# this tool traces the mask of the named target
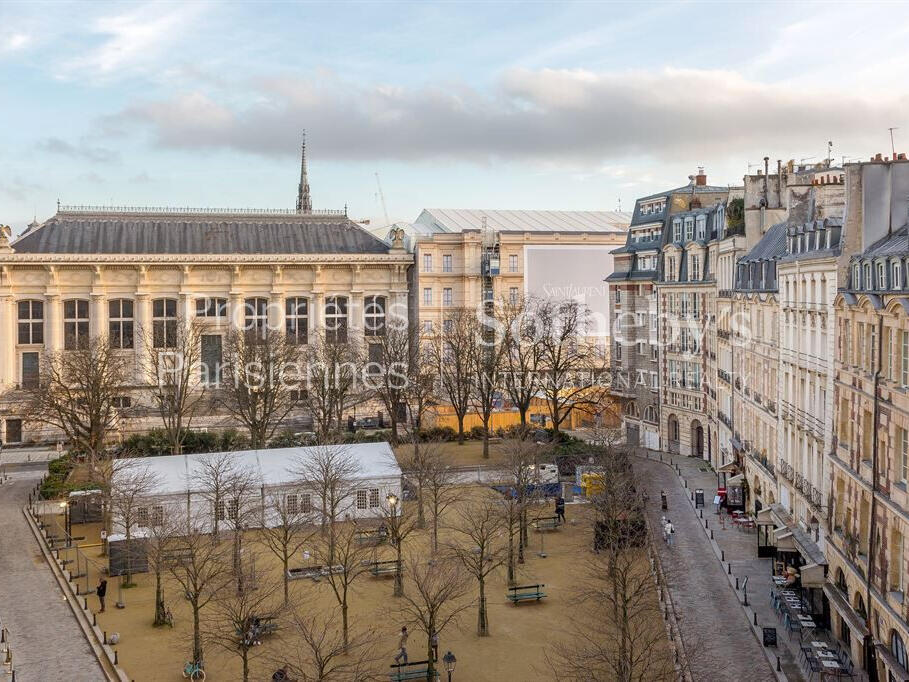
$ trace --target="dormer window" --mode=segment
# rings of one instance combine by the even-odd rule
[[[891,280],[893,289],[899,289],[902,287],[901,278],[901,270],[899,261],[894,261],[891,265]]]
[[[873,290],[873,285],[871,265],[870,263],[864,263],[864,289],[869,290]]]
[[[877,288],[880,290],[887,290],[886,275],[886,268],[884,262],[878,262],[877,265],[877,269],[878,279]]]
[[[673,242],[680,242],[682,237],[681,232],[681,220],[676,218],[673,222]]]
[[[697,223],[696,238],[699,240],[704,240],[706,237],[706,215],[702,215],[697,217]]]
[[[694,235],[694,220],[690,217],[685,217],[685,240],[688,241],[692,240]]]
[[[853,267],[852,283],[852,287],[855,291],[861,289],[861,283],[860,266],[856,263]]]

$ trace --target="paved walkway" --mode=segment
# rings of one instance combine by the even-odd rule
[[[695,512],[688,501],[688,493],[672,468],[656,461],[637,459],[634,466],[650,500],[648,513],[657,528],[660,521],[660,491],[665,489],[668,499],[668,516],[676,529],[673,548],[657,542],[676,610],[680,619],[679,625],[695,680],[769,682],[777,679],[740,605],[739,598],[731,587]]]
[[[21,509],[27,502],[28,493],[44,473],[37,471],[18,471],[10,473],[10,479],[0,486],[0,621],[9,631],[17,682],[44,682],[48,680],[66,680],[70,682],[98,682],[105,678],[73,614],[43,557]]]

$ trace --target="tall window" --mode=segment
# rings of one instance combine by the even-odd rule
[[[871,266],[870,262],[864,265],[864,284],[863,288],[867,290],[873,290],[873,284]]]
[[[18,344],[44,344],[44,339],[43,302],[35,300],[18,301]]]
[[[877,263],[878,277],[878,284],[877,288],[881,290],[886,290],[886,265],[882,262]]]
[[[197,317],[214,318],[227,318],[227,300],[223,298],[200,298],[196,300],[196,313]]]
[[[40,379],[40,365],[39,354],[36,352],[22,352],[21,383],[23,389],[35,389],[39,387]]]
[[[686,217],[684,221],[685,225],[685,240],[688,241],[692,240],[694,236],[694,220],[690,217]]]
[[[511,305],[516,305],[518,300],[518,287],[510,287],[509,292],[509,301]]]
[[[216,386],[220,384],[222,363],[222,337],[218,334],[203,334],[200,339],[201,347],[201,378],[203,384]]]
[[[509,257],[509,272],[514,273],[518,272],[518,256],[515,254],[511,254]]]
[[[348,338],[348,298],[341,296],[332,296],[325,299],[325,336],[327,341],[331,343],[346,343]]]
[[[698,256],[692,254],[689,261],[690,265],[689,280],[696,281],[700,279],[700,265]]]
[[[909,332],[903,330],[902,334],[901,371],[901,383],[905,386],[909,386]]]
[[[268,299],[258,297],[245,299],[245,331],[254,331],[257,336],[264,338],[267,332],[268,324],[267,316],[268,308]]]
[[[861,280],[860,267],[857,263],[853,266],[852,283],[852,288],[855,290],[861,289]]]
[[[449,254],[444,254],[442,257],[442,269],[443,273],[452,273],[452,256]]]
[[[427,253],[423,255],[423,272],[432,272],[432,253]]]
[[[153,299],[152,307],[153,319],[153,348],[172,348],[176,346],[177,318],[177,299]]]
[[[901,271],[900,262],[896,261],[891,263],[891,289],[898,289],[902,288],[901,277]]]
[[[70,299],[63,302],[64,316],[64,350],[74,350],[85,347],[88,343],[89,329],[89,301],[82,299]]]
[[[365,336],[385,336],[386,300],[385,296],[367,296],[364,300],[364,314]]]
[[[442,304],[445,306],[451,306],[453,301],[452,292],[452,288],[443,288],[443,297]]]
[[[897,474],[902,482],[905,483],[909,480],[909,430],[897,427],[897,446],[898,450],[897,455],[898,462],[897,467]]]
[[[697,217],[697,221],[696,238],[699,240],[704,240],[706,237],[706,216],[702,215]]]
[[[907,661],[907,653],[904,642],[896,630],[891,630],[890,645],[891,653],[898,663],[903,669],[907,669],[909,661]]]
[[[134,305],[131,299],[115,299],[108,302],[109,336],[109,342],[112,349],[132,349],[134,345]]]
[[[286,335],[290,343],[297,345],[306,345],[308,342],[308,299],[301,297],[295,297],[286,299],[285,323],[286,331]]]
[[[682,227],[680,218],[673,221],[673,242],[680,242],[682,238]]]
[[[432,290],[429,286],[423,289],[423,305],[432,305]]]

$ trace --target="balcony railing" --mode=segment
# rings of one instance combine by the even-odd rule
[[[776,472],[775,468],[768,457],[752,452],[748,456],[756,463],[765,469],[774,480],[776,479]]]

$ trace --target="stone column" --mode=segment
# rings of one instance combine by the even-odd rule
[[[232,291],[229,295],[229,307],[230,325],[232,330],[237,331],[242,330],[244,323],[244,303],[242,293]]]
[[[150,296],[146,293],[137,293],[135,300],[135,331],[134,338],[136,379],[138,384],[143,385],[147,384],[147,376],[149,360],[149,349],[153,342],[153,331]]]
[[[348,310],[348,340],[360,345],[362,343],[365,335],[365,323],[364,294],[362,290],[351,292]]]
[[[324,292],[313,292],[311,299],[312,305],[312,309],[310,312],[310,342],[314,344],[321,334],[324,333],[324,319],[325,297]]]
[[[97,338],[100,336],[106,336],[108,331],[108,301],[105,294],[98,292],[91,293],[89,318],[90,338]]]
[[[48,351],[53,352],[62,351],[64,343],[64,330],[63,323],[62,302],[59,295],[55,293],[49,293],[45,295],[44,312],[44,330],[45,346]]]
[[[12,296],[1,296],[0,301],[0,338],[2,342],[0,346],[0,387],[7,387],[17,383],[15,358],[16,338],[15,305]]]
[[[268,318],[268,332],[281,334],[285,333],[286,301],[285,292],[272,290],[267,310]]]

